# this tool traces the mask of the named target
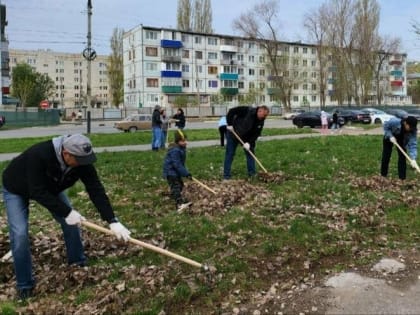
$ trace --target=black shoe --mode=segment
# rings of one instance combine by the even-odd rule
[[[23,289],[18,289],[17,295],[18,293],[18,299],[23,301],[29,298],[33,297],[33,289],[31,288],[27,288]]]

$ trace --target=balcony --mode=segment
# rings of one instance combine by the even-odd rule
[[[400,87],[404,84],[403,83],[402,81],[393,80],[395,81],[391,81],[391,86],[394,87]]]
[[[220,62],[222,65],[236,65],[237,63],[237,61],[232,59],[221,59]]]
[[[175,56],[163,55],[162,57],[162,61],[167,62],[180,63],[181,61],[181,57],[179,56]]]
[[[238,93],[238,88],[221,88],[220,92],[221,92],[222,95],[237,95]]]
[[[267,88],[267,94],[270,95],[277,95],[281,93],[281,88]]]
[[[183,46],[181,41],[173,40],[161,40],[161,47],[164,48],[174,48],[179,49],[177,48],[182,48]]]
[[[166,94],[171,94],[182,93],[182,86],[162,86],[162,92]]]
[[[221,73],[219,77],[221,81],[222,80],[238,80],[238,74],[230,73]]]
[[[283,79],[283,77],[279,75],[280,76],[273,75],[269,75],[267,78],[268,81],[279,81]]]
[[[181,78],[182,76],[182,71],[176,71],[165,70],[161,71],[161,77],[177,78]]]
[[[392,76],[396,76],[401,77],[402,75],[402,71],[400,70],[392,70],[394,71],[390,71],[390,73]]]
[[[230,45],[220,45],[220,51],[227,52],[235,53],[239,50],[238,49],[236,46]]]

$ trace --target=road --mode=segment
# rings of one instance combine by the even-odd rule
[[[59,135],[81,133],[87,133],[87,123],[83,122],[82,124],[68,123],[63,123],[57,126],[39,127],[32,127],[10,130],[4,129],[0,129],[0,139],[13,138],[35,137]],[[122,132],[113,127],[115,121],[111,121],[91,121],[90,133],[118,133]],[[292,121],[276,118],[272,119],[267,119],[265,125],[268,128],[284,128],[293,127]],[[186,129],[192,129],[217,128],[217,121],[205,121],[201,122],[187,122]]]

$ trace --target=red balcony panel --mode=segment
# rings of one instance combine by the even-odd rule
[[[403,82],[401,81],[391,81],[391,86],[402,86]]]
[[[389,64],[392,65],[401,65],[402,63],[402,61],[400,60],[390,60]]]

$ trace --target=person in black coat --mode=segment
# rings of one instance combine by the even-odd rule
[[[22,300],[32,295],[35,284],[32,268],[31,253],[29,237],[29,206],[30,200],[34,200],[49,210],[56,221],[61,225],[67,252],[68,263],[83,266],[86,262],[79,226],[85,218],[76,210],[72,206],[65,192],[67,188],[72,187],[78,180],[82,181],[92,202],[98,210],[103,220],[107,221],[118,239],[128,241],[130,233],[116,218],[104,188],[93,165],[96,159],[90,140],[82,134],[61,136],[33,145],[11,161],[2,174],[3,186],[3,199],[5,204],[9,229],[10,241],[16,277],[18,295]]]
[[[254,176],[256,173],[255,162],[253,158],[249,153],[249,151],[254,152],[257,138],[261,135],[265,120],[269,113],[268,107],[264,105],[256,107],[240,106],[232,108],[228,111],[226,118],[227,122],[226,147],[224,163],[224,172],[223,176],[226,180],[231,178],[231,167],[237,146],[240,142],[234,134],[234,131],[244,143],[243,148],[246,154],[247,168],[248,176]]]
[[[183,109],[182,108],[178,108],[177,112],[173,117],[173,118],[175,121],[175,125],[178,129],[182,129],[181,130],[185,128],[186,121]]]

